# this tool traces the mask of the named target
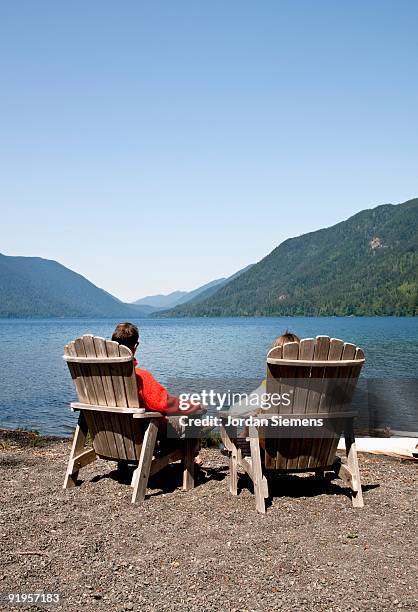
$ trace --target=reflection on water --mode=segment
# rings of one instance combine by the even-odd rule
[[[360,318],[350,317],[298,318],[283,317],[279,318],[247,318],[135,320],[141,330],[139,359],[141,366],[152,371],[163,384],[174,378],[209,378],[244,377],[260,381],[265,375],[265,356],[274,338],[288,328],[302,337],[311,337],[324,334],[358,344],[365,350],[367,362],[361,376],[380,380],[380,385],[386,385],[387,393],[381,386],[374,408],[379,423],[388,420],[391,428],[403,431],[417,431],[416,379],[418,371],[418,318],[371,317]],[[1,373],[0,426],[32,428],[49,435],[69,435],[77,418],[69,411],[68,403],[76,399],[75,391],[66,365],[62,359],[63,345],[85,332],[109,338],[116,322],[105,320],[4,320],[0,321],[0,369]],[[411,379],[399,385],[394,379]],[[386,398],[386,402],[381,401],[382,388]],[[395,402],[389,398],[399,393]]]

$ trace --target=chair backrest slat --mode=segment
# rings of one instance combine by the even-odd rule
[[[103,387],[106,405],[109,406],[117,406],[114,393],[112,379],[109,367],[106,367],[106,360],[103,365],[99,365],[99,371]],[[104,338],[98,337],[94,337],[93,342],[97,357],[103,358],[105,360],[109,359],[109,356],[107,352],[106,341]]]
[[[84,382],[87,393],[88,401],[87,403],[98,404],[98,400],[94,386],[93,379],[91,374],[90,365],[80,363],[79,368],[80,374]],[[77,356],[82,357],[87,357],[87,355],[84,343],[83,337],[75,339],[74,343]]]
[[[330,338],[327,336],[318,336],[316,339],[314,351],[314,361],[323,361],[328,359],[328,355],[330,342]]]
[[[337,361],[341,360],[344,346],[344,342],[340,339],[332,338],[330,341],[329,351],[328,355],[328,359],[331,361]]]
[[[102,379],[99,366],[98,364],[92,364],[86,364],[90,375],[98,405],[108,406],[107,403]],[[94,342],[94,337],[91,335],[84,335],[82,339],[87,357],[97,358],[96,350]]]
[[[108,367],[108,374],[112,381],[113,390],[114,390],[115,405],[121,407],[127,407],[128,405],[123,377],[123,371],[120,363],[111,363]],[[106,342],[108,357],[120,357],[120,346],[117,342],[111,341]]]
[[[97,432],[95,442],[103,451],[106,456],[114,456],[116,452],[115,443],[113,433],[113,429],[110,425],[110,420],[108,416],[103,413],[97,412],[91,417],[95,422]],[[87,377],[91,380],[97,400],[98,405],[107,406],[104,388],[99,365],[94,364],[86,364]],[[82,339],[86,356],[94,358],[97,357],[96,350],[94,343],[94,337],[91,335],[84,335]]]
[[[77,394],[80,402],[84,403],[88,403],[89,401],[88,395],[84,380],[82,376],[80,367],[78,363],[72,363],[67,361],[68,366],[74,383],[76,388]],[[75,346],[75,342],[71,340],[64,348],[64,357],[77,357]]]
[[[311,338],[301,339],[299,351],[299,360],[304,360],[308,361],[313,360],[314,353],[315,347],[315,339]]]
[[[133,361],[129,363],[119,365],[122,372],[125,390],[125,394],[127,402],[128,407],[139,407],[139,400],[138,391]],[[124,345],[119,346],[120,356],[127,356],[131,351]]]
[[[347,360],[354,359],[357,347],[353,344],[349,343],[344,343],[342,358],[342,360]]]
[[[124,370],[128,375],[130,381],[132,378],[126,370],[126,366],[119,364],[112,364],[109,366],[115,395],[116,406],[125,407],[131,407],[129,404],[125,386],[126,382],[126,378],[124,378]],[[135,454],[135,435],[134,430],[137,423],[132,423],[132,419],[121,419],[118,424],[125,447],[125,451],[127,455]],[[126,356],[131,353],[127,347],[119,345],[116,341],[107,341],[107,350],[109,356]],[[133,407],[139,407],[139,403],[136,382],[135,373],[133,372],[133,382],[135,386],[136,394],[136,402],[133,402]],[[130,366],[133,368],[133,358]]]

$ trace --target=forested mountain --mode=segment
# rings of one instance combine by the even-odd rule
[[[19,257],[7,256],[0,254],[0,317],[136,317],[148,315],[153,309],[126,304],[120,301],[105,291],[99,288],[82,276],[70,270],[57,262],[36,257]]]
[[[304,315],[309,316],[332,315],[418,315],[418,198],[398,205],[386,204],[370,210],[365,210],[334,226],[286,240],[263,259],[237,278],[216,291],[214,295],[194,303],[188,303],[155,316],[225,316],[248,315]]]

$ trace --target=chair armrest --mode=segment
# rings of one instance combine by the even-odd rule
[[[134,415],[138,417],[151,414],[149,413],[146,413],[144,408],[128,407],[106,406],[87,404],[82,403],[78,402],[72,402],[70,405],[72,411],[76,411],[85,410],[94,411],[115,413],[122,414],[130,414]],[[151,413],[154,416],[156,414],[162,416],[158,413]]]
[[[207,413],[203,412],[194,412],[190,414],[186,413],[180,414],[182,413],[176,414],[163,414],[159,412],[151,411],[147,411],[149,412],[144,412],[140,414],[134,414],[134,418],[140,418],[163,417],[173,417],[184,416],[188,417],[201,416]]]
[[[330,419],[353,418],[359,415],[356,411],[350,411],[326,413],[273,413],[260,411],[262,412],[256,412],[251,416],[254,418],[259,418],[270,419],[274,417],[289,418],[315,418]],[[249,415],[243,415],[226,411],[223,411],[218,413],[221,419],[225,419],[230,416],[234,418],[241,419],[249,418]],[[257,410],[256,406],[254,410]]]

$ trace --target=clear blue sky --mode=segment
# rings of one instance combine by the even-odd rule
[[[12,255],[35,255],[58,260],[124,300],[132,300],[150,293],[193,288],[216,277],[225,276],[262,257],[286,238],[336,223],[362,209],[388,202],[397,203],[418,195],[418,2],[405,0],[330,1],[254,0],[78,1],[0,1],[1,144],[0,149],[1,252]]]

